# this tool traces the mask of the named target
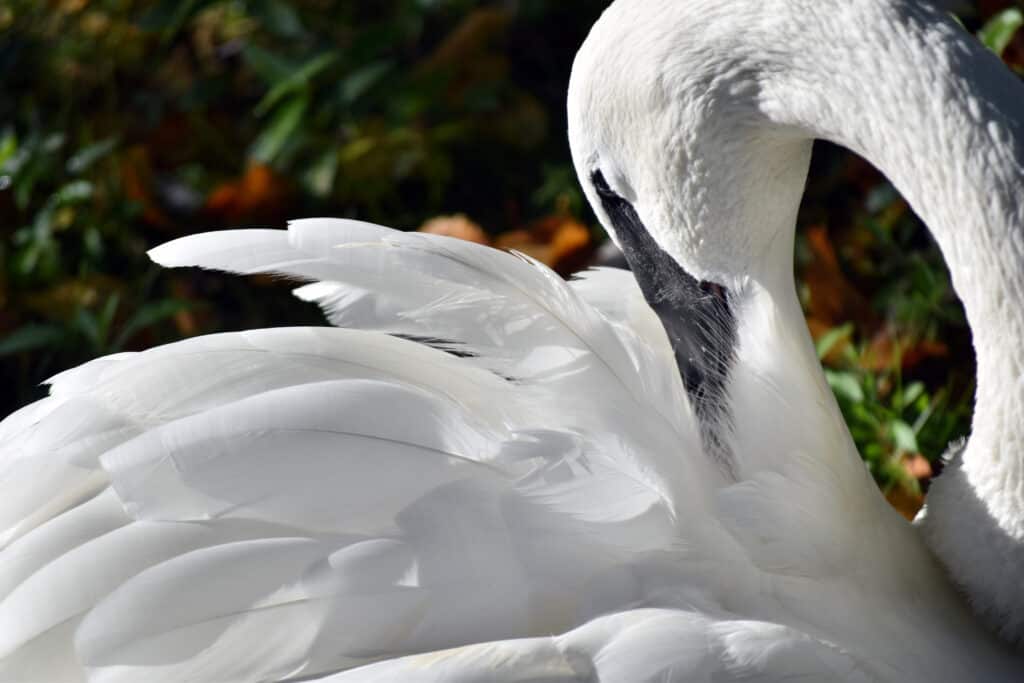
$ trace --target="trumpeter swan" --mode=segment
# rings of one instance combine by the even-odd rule
[[[635,268],[636,277],[602,270],[569,285],[528,259],[460,242],[346,221],[298,220],[286,231],[248,230],[197,235],[157,248],[152,257],[163,265],[280,273],[311,281],[297,293],[322,305],[339,329],[281,329],[217,335],[95,361],[53,378],[51,396],[1,423],[0,674],[11,681],[545,681],[1020,680],[1024,661],[977,622],[968,601],[1010,642],[1022,639],[1023,458],[1019,451],[1022,334],[1024,87],[951,20],[923,1],[617,0],[595,26],[574,64],[569,101],[572,153],[587,195]],[[915,530],[887,507],[861,464],[822,377],[797,305],[791,271],[794,218],[815,136],[846,144],[884,169],[927,221],[944,251],[974,331],[979,364],[978,407],[971,440],[930,496],[924,533],[969,600],[956,589]]]

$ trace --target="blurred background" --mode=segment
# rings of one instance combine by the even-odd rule
[[[0,416],[46,393],[40,383],[56,372],[100,355],[146,347],[197,334],[262,326],[321,323],[317,310],[291,297],[285,282],[185,271],[159,271],[144,256],[148,248],[190,232],[246,225],[283,226],[284,219],[320,215],[354,217],[403,229],[435,231],[530,253],[566,276],[593,263],[604,236],[583,200],[573,172],[565,132],[564,100],[573,54],[607,2],[595,0],[374,0],[0,0]],[[833,146],[818,144],[801,216],[796,261],[799,292],[826,371],[864,459],[890,501],[907,516],[915,513],[948,443],[968,430],[973,394],[973,357],[963,315],[935,245],[890,184],[866,163]],[[957,13],[966,28],[1024,75],[1024,13],[1012,0],[959,2]]]

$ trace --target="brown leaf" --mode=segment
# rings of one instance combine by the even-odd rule
[[[898,330],[889,324],[877,331],[868,347],[859,359],[859,364],[866,369],[876,371],[891,369],[898,365],[904,370],[911,369],[923,361],[934,358],[943,358],[949,356],[949,348],[943,342],[915,339],[911,336]]]
[[[911,477],[920,481],[930,479],[933,475],[933,470],[930,462],[919,453],[907,454],[903,456],[901,462],[905,470]]]
[[[590,231],[576,220],[566,219],[561,224],[550,242],[551,250],[549,265],[560,274],[567,275],[586,267],[593,252],[593,248]]]
[[[904,487],[898,485],[893,487],[885,495],[886,499],[890,504],[894,508],[904,517],[908,520],[912,521],[923,506],[924,504],[924,496],[906,490]]]
[[[73,14],[82,11],[88,4],[88,0],[60,0],[57,3],[57,12],[64,14]]]
[[[427,221],[419,228],[419,232],[449,236],[485,245],[490,243],[488,236],[480,226],[462,213],[448,216],[438,216]]]
[[[202,332],[207,321],[203,321],[194,309],[187,309],[176,312],[173,319],[178,332],[181,337],[189,337],[194,336]],[[197,297],[191,280],[185,279],[173,279],[170,286],[174,296],[182,300],[194,301]]]
[[[808,304],[808,317],[816,319],[830,328],[852,320],[860,330],[871,330],[878,327],[878,320],[869,303],[848,280],[842,270],[825,226],[817,225],[809,228],[806,233],[807,243],[814,258],[805,268],[803,278],[811,292]]]
[[[251,163],[242,176],[236,180],[221,184],[208,195],[204,209],[208,213],[216,217],[226,224],[238,224],[254,218],[266,223],[268,215],[274,219],[280,218],[284,207],[286,196],[284,180],[276,175],[269,166],[259,163]]]
[[[550,216],[535,222],[526,228],[503,233],[495,239],[494,245],[499,248],[516,250],[528,255],[544,263],[560,274],[566,276],[587,266],[594,250],[590,232],[586,227],[571,217],[565,216]]]
[[[500,249],[517,251],[528,255],[546,264],[551,250],[544,240],[537,238],[529,229],[518,229],[502,233],[494,238],[494,246]]]
[[[925,498],[920,489],[914,490],[908,485],[901,485],[897,483],[885,495],[888,502],[907,519],[912,521],[916,516],[925,503]],[[910,478],[922,483],[930,479],[934,473],[930,462],[919,453],[902,455],[900,462],[904,470]]]

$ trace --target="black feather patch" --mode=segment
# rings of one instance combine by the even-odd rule
[[[699,281],[684,270],[678,262],[660,248],[642,223],[634,207],[611,189],[600,171],[595,171],[591,178],[627,261],[648,303],[659,317],[670,341],[682,379],[701,425],[703,444],[708,453],[731,473],[733,459],[723,432],[729,428],[731,417],[725,393],[729,373],[734,361],[737,341],[737,324],[729,302],[729,293],[725,287],[711,282]]]
[[[410,341],[427,346],[459,358],[477,358],[477,354],[465,348],[465,346],[462,342],[445,339],[401,333],[392,333],[392,336]]]

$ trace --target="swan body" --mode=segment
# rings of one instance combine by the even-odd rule
[[[570,141],[584,190],[638,274],[599,270],[567,284],[535,261],[468,243],[343,220],[295,220],[287,230],[238,230],[185,237],[151,252],[161,265],[283,275],[309,282],[295,293],[322,306],[334,327],[258,330],[201,337],[145,351],[102,358],[52,378],[51,395],[0,422],[0,680],[21,681],[690,681],[1020,680],[1024,660],[983,626],[964,599],[1008,641],[1020,640],[1020,511],[1014,496],[1016,383],[999,393],[995,374],[1016,365],[987,323],[995,311],[1013,336],[1021,229],[1021,86],[935,8],[918,2],[856,2],[619,0],[606,11],[578,56],[570,88]],[[979,361],[979,419],[941,499],[915,529],[887,507],[856,455],[804,328],[791,277],[793,226],[813,136],[845,143],[884,169],[931,225],[943,249],[975,330]],[[985,503],[954,514],[970,494]]]

